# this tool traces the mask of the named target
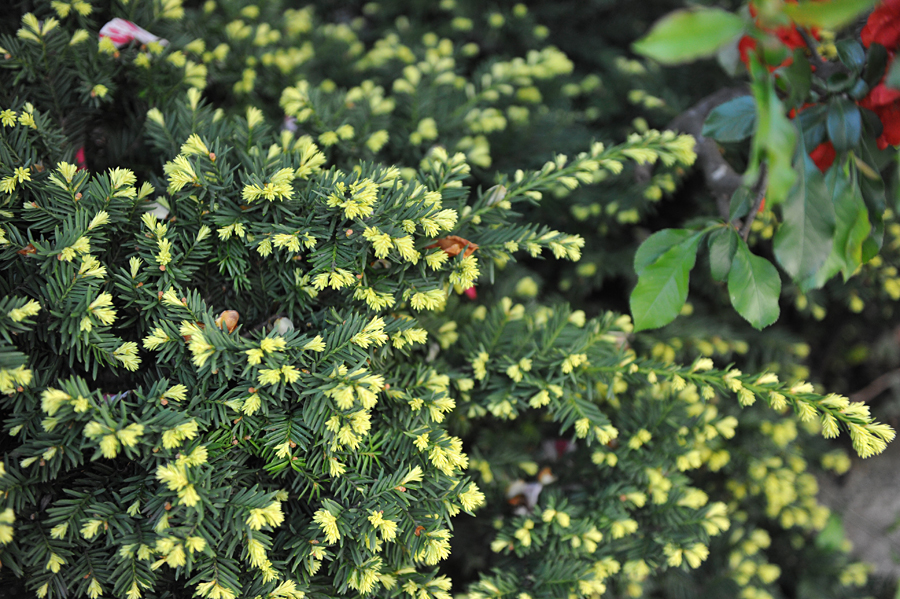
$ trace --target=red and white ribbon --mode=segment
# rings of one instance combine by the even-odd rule
[[[168,41],[158,37],[129,21],[119,18],[114,18],[103,26],[99,33],[100,38],[105,37],[110,38],[116,47],[120,48],[135,40],[143,44],[154,42],[158,42],[163,45],[167,45]]]

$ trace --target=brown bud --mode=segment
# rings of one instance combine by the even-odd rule
[[[218,327],[222,329],[227,329],[229,333],[233,333],[239,321],[239,313],[234,310],[225,310],[218,317],[215,322]]]
[[[167,406],[169,402],[168,401],[166,398],[161,398],[160,402],[162,406]]]
[[[425,527],[420,525],[415,528],[414,533],[417,537],[421,535],[421,532],[425,530]]]
[[[406,492],[406,490],[407,490],[405,486],[399,486],[395,487],[395,490],[399,492]]]
[[[166,269],[166,265],[160,265],[159,268],[160,271],[165,271]]]
[[[248,390],[249,393],[256,393],[257,391],[257,389],[253,387],[250,387]]]
[[[36,254],[36,248],[31,242],[24,247],[20,250],[16,252],[21,255],[25,255]]]
[[[210,161],[215,162],[216,158],[216,154],[212,152],[209,152],[209,157]]]
[[[82,199],[83,196],[81,192],[77,192],[74,197],[76,201]]]
[[[164,506],[164,510],[168,511],[172,509],[172,507],[171,503],[167,501]]]
[[[354,231],[351,229],[347,229],[345,233],[347,237],[349,237],[353,235]]]
[[[460,252],[464,252],[464,257],[468,257],[477,250],[479,246],[459,236],[452,235],[439,239],[434,243],[425,248],[430,249],[438,247],[447,253],[451,257],[457,256]]]

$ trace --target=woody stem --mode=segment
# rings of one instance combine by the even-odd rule
[[[824,60],[818,53],[816,46],[817,42],[807,30],[801,27],[797,27],[797,30],[803,39],[810,53],[810,61],[815,68],[814,73],[819,79],[826,80],[832,75],[839,72],[849,72],[840,62],[832,62]]]
[[[747,218],[742,227],[740,233],[743,240],[746,241],[748,238],[751,226],[761,206],[764,199],[767,186],[767,166],[764,162],[760,167],[760,171],[759,176],[753,190],[755,194],[754,200]]]

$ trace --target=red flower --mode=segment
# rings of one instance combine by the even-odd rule
[[[882,123],[883,131],[877,141],[879,149],[884,149],[889,145],[900,145],[900,90],[888,88],[882,79],[858,105],[876,113]],[[888,51],[890,62],[894,59],[894,51],[900,47],[900,0],[883,0],[870,15],[861,33],[861,42],[867,47],[874,43],[882,44]]]
[[[900,91],[888,88],[881,82],[858,104],[862,107],[871,110],[878,116],[883,126],[883,130],[877,141],[878,147],[883,150],[889,145],[900,145]]]
[[[889,50],[893,50],[900,46],[900,0],[883,0],[870,15],[861,33],[861,41],[867,48],[873,43],[880,44]]]
[[[794,23],[789,26],[781,26],[772,30],[761,27],[764,31],[772,32],[790,51],[799,48],[806,47],[806,42]],[[757,40],[750,36],[744,36],[739,41],[738,48],[741,61],[749,68],[749,52],[756,49],[757,44]],[[769,66],[769,70],[772,71],[778,68],[792,65],[793,59],[790,55],[777,67]],[[814,28],[809,30],[810,35],[818,40],[819,38],[817,29]],[[751,16],[756,17],[757,10],[751,1],[750,6]],[[795,4],[797,0],[786,0]]]
[[[83,170],[87,168],[84,146],[81,146],[77,151],[75,157],[76,164],[79,170]]]
[[[820,171],[824,172],[828,170],[833,163],[836,157],[836,151],[831,141],[825,141],[812,150],[809,155]],[[799,112],[817,105],[812,103],[805,103],[797,109],[791,109],[788,114],[789,118],[794,119]]]
[[[867,96],[858,102],[859,106],[873,111],[879,118],[883,126],[883,130],[877,141],[878,147],[883,150],[889,145],[900,145],[900,90],[886,87],[883,77],[881,82],[872,89]],[[888,50],[889,62],[886,73],[890,71],[890,65],[894,58],[894,52]],[[896,4],[900,5],[900,0]]]
[[[824,172],[828,170],[833,163],[836,157],[836,151],[831,141],[826,141],[815,148],[809,155],[820,171]]]

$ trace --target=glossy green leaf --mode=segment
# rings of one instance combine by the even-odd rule
[[[730,200],[729,213],[729,220],[730,222],[743,217],[749,213],[751,206],[753,200],[751,190],[744,186],[740,186],[733,194]]]
[[[828,135],[834,146],[836,151],[846,151],[858,145],[862,129],[862,119],[859,108],[855,103],[845,98],[834,98],[829,102],[826,123]]]
[[[847,92],[850,98],[856,100],[860,100],[865,97],[869,93],[871,88],[869,86],[863,79],[859,79]]]
[[[827,106],[819,104],[798,112],[794,120],[802,133],[803,141],[804,145],[808,148],[815,148],[825,140],[826,132],[826,126]]]
[[[802,152],[798,158],[798,178],[788,197],[783,210],[783,221],[774,239],[774,249],[777,260],[789,275],[797,282],[812,276],[823,264],[831,251],[835,222],[834,208],[822,174],[806,153]]]
[[[646,239],[636,251],[634,259],[634,268],[636,273],[640,276],[644,269],[658,259],[659,257],[670,249],[682,243],[697,232],[686,229],[664,229],[655,233]]]
[[[858,267],[869,259],[865,257],[864,250],[865,242],[869,238],[872,228],[869,218],[868,212],[863,204],[860,202],[848,207],[852,210],[856,209],[855,213],[849,212],[847,216],[849,225],[847,229],[846,240],[842,240],[842,247],[844,262],[841,272],[845,282],[856,273]]]
[[[860,42],[855,39],[843,39],[836,42],[836,47],[840,61],[849,68],[857,72],[861,71],[865,67],[866,61],[866,51]]]
[[[858,173],[857,178],[861,194],[867,208],[872,226],[869,236],[863,243],[862,250],[862,262],[866,262],[878,254],[883,244],[884,238],[884,218],[886,207],[885,183],[877,169],[878,161],[867,143],[862,143],[859,160],[854,161],[850,168]],[[868,168],[863,168],[862,164],[866,164]]]
[[[834,93],[844,92],[850,89],[855,84],[855,78],[848,73],[844,72],[837,72],[828,77],[825,82],[825,86],[828,91]]]
[[[716,140],[720,142],[738,142],[748,138],[756,127],[756,109],[753,97],[748,95],[739,97],[718,106],[710,112],[703,126],[702,135]]]
[[[871,220],[877,232],[883,232],[883,224],[884,214],[887,206],[885,184],[878,169],[876,157],[872,150],[867,143],[862,143],[860,150],[860,156],[854,161],[852,168],[860,170],[857,178],[862,196],[869,211]]]
[[[793,51],[793,59],[790,65],[779,69],[779,80],[785,83],[788,88],[788,96],[785,102],[787,106],[795,107],[799,107],[803,105],[807,99],[812,83],[812,71],[804,49],[798,48]]]
[[[780,312],[778,301],[781,289],[781,281],[776,268],[768,260],[752,254],[744,241],[739,240],[728,277],[728,290],[731,302],[738,313],[756,329],[761,329],[775,322]]]
[[[680,10],[670,13],[655,24],[647,35],[635,42],[631,47],[635,52],[665,64],[675,64],[711,56],[721,47],[735,39],[744,29],[744,21],[739,16],[718,8],[699,8],[694,10]]]
[[[768,183],[766,197],[770,207],[782,203],[795,182],[796,176],[792,162],[797,136],[794,126],[785,115],[785,109],[778,97],[770,73],[750,54],[750,63],[753,80],[751,87],[757,106],[757,130],[753,140],[750,166],[746,174],[746,183],[751,186],[756,182],[760,161],[764,160],[768,166]]]
[[[636,331],[664,326],[676,318],[687,298],[689,274],[695,263],[698,246],[704,234],[695,233],[681,243],[669,249],[650,264],[644,267],[639,277],[638,282],[630,297],[630,305]]]
[[[883,133],[883,126],[878,115],[869,109],[861,108],[860,112],[862,116],[863,127],[866,135],[863,136],[863,140],[870,136],[872,139],[876,139]],[[873,176],[872,178],[878,178]]]
[[[863,78],[870,88],[876,86],[883,78],[889,57],[886,49],[881,44],[873,43],[869,48],[867,53],[865,69],[863,73]]]
[[[823,265],[816,273],[801,284],[801,288],[804,292],[821,287],[838,272],[842,273],[845,281],[851,276],[862,262],[862,247],[871,230],[867,210],[860,193],[857,181],[847,177],[839,166],[834,166],[825,174],[825,183],[830,192],[836,215],[836,223],[831,252]]]
[[[828,29],[838,29],[850,23],[861,14],[871,8],[878,0],[802,0],[795,4],[787,3],[783,4],[783,11],[798,25],[809,27],[818,27]]]
[[[737,232],[733,227],[729,226],[718,230],[711,234],[709,240],[709,254],[710,268],[713,278],[719,281],[725,281],[731,268],[733,258],[739,241],[739,237]]]
[[[896,89],[900,89],[900,63],[893,61],[887,71],[885,79],[885,85],[890,88]]]

